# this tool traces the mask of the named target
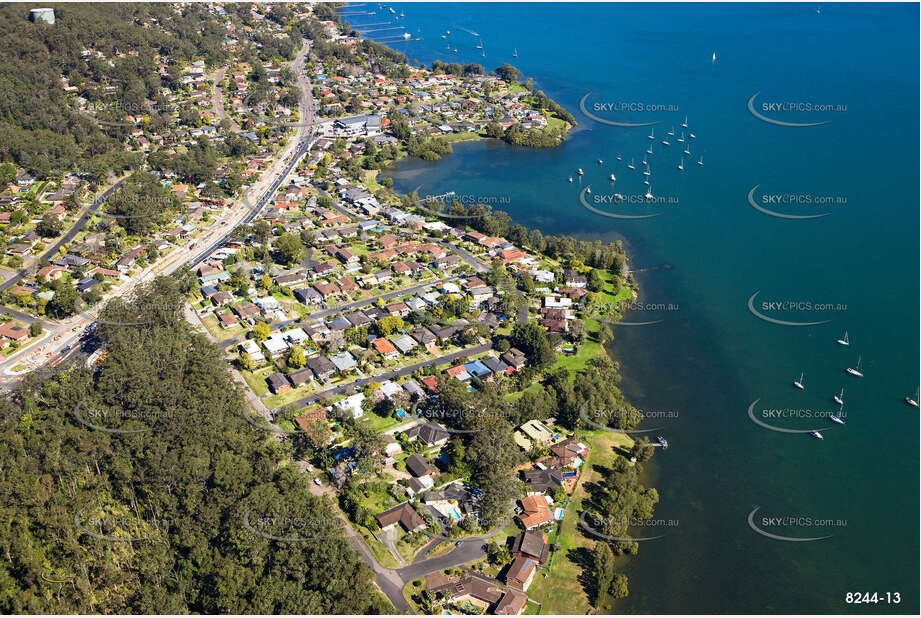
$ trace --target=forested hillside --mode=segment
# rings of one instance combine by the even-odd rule
[[[188,330],[182,317],[182,297],[173,280],[157,279],[131,303],[117,302],[107,308],[102,320],[133,325],[100,324],[98,334],[106,343],[106,354],[97,372],[78,367],[26,379],[13,397],[0,402],[0,606],[3,613],[379,613],[393,610],[373,585],[373,574],[344,538],[330,505],[309,493],[308,479],[294,468],[275,440],[242,418],[242,400],[216,347],[204,337]]]

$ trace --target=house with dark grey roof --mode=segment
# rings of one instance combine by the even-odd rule
[[[318,379],[323,380],[327,379],[336,372],[336,367],[331,361],[324,356],[320,355],[309,357],[306,360],[306,366]]]
[[[437,472],[436,468],[419,454],[413,454],[406,458],[405,462],[407,470],[415,477],[420,477]]]

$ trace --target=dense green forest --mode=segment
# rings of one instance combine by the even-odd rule
[[[100,324],[97,334],[106,344],[106,354],[97,371],[76,367],[27,377],[13,395],[0,402],[0,548],[0,609],[5,613],[379,613],[393,610],[373,586],[373,573],[344,538],[331,504],[310,494],[308,479],[294,467],[282,446],[242,418],[243,397],[232,381],[218,349],[203,336],[188,330],[182,317],[183,298],[174,279],[155,279],[131,301],[115,300],[106,307],[103,320],[137,325]]]

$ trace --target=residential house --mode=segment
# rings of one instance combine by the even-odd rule
[[[554,521],[545,498],[539,494],[534,494],[521,499],[520,502],[522,508],[522,512],[516,516],[526,530],[529,530],[550,523]]]
[[[392,529],[398,524],[407,532],[414,532],[425,527],[425,521],[407,501],[401,504],[386,510],[380,513],[375,516],[382,530],[386,531]]]

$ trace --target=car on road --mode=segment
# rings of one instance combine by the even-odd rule
[[[463,541],[458,541],[455,543],[455,547],[461,547]]]

